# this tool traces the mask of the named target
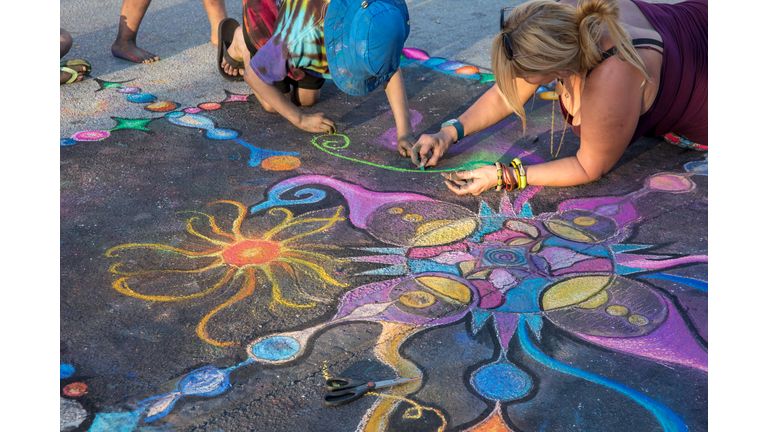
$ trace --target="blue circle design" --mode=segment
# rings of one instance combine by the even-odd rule
[[[73,374],[75,370],[73,366],[69,364],[60,364],[60,379],[64,379],[67,378]]]
[[[438,69],[444,70],[448,70],[452,71],[468,65],[463,63],[454,61],[446,61],[438,66]]]
[[[299,352],[300,348],[299,342],[295,339],[283,336],[275,336],[261,341],[252,347],[252,353],[257,358],[269,361],[277,361],[289,359]]]
[[[165,115],[165,117],[170,118],[177,118],[181,117],[185,115],[184,113],[179,111],[174,111],[176,112],[171,112]]]
[[[135,94],[131,94],[126,97],[126,99],[132,102],[141,103],[151,102],[151,101],[155,100],[155,96],[154,96],[150,94],[141,93],[137,93]]]
[[[60,142],[60,146],[69,146],[77,144],[77,141],[68,138],[66,139],[61,139]]]
[[[502,266],[520,266],[525,265],[527,261],[523,251],[518,248],[506,247],[499,247],[497,248],[490,248],[484,251],[483,256],[483,263],[487,265]]]
[[[482,394],[485,398],[506,402],[522,398],[529,393],[533,385],[531,378],[524,372],[515,366],[508,363],[495,363],[483,367],[473,374],[471,381],[476,390]]]
[[[223,129],[208,129],[205,135],[209,138],[219,140],[224,140],[236,138],[238,136],[237,132],[233,130]]]

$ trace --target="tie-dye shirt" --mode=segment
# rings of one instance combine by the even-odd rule
[[[274,33],[271,38],[252,58],[250,64],[252,68],[262,81],[271,86],[289,76],[297,81],[304,77],[305,71],[315,75],[330,79],[328,64],[324,44],[324,22],[325,14],[329,0],[285,0],[280,3]]]

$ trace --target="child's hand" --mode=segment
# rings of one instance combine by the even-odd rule
[[[415,137],[410,134],[402,136],[398,139],[397,146],[399,153],[404,157],[410,157],[410,151],[413,145],[415,145],[416,141]]]
[[[317,133],[324,133],[329,134],[336,133],[336,128],[334,122],[326,117],[323,113],[318,113],[308,114],[302,113],[298,123],[296,126],[305,131]]]

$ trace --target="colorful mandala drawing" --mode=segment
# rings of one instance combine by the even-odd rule
[[[212,216],[197,212],[187,223],[187,232],[212,247],[198,251],[154,244],[126,244],[111,249],[106,256],[115,257],[124,250],[141,250],[178,255],[186,259],[207,258],[213,261],[195,270],[163,269],[126,272],[119,263],[110,270],[119,277],[112,286],[124,294],[149,300],[178,301],[205,296],[227,283],[238,283],[241,291],[208,314],[198,325],[198,334],[209,343],[222,344],[208,336],[205,323],[211,315],[254,292],[257,271],[272,284],[274,302],[295,308],[313,305],[286,302],[269,267],[282,262],[302,270],[308,276],[341,286],[313,261],[326,262],[332,258],[290,246],[297,239],[325,229],[344,219],[338,206],[331,217],[316,217],[316,211],[295,219],[286,206],[322,202],[330,188],[346,198],[349,223],[379,240],[383,246],[356,249],[368,254],[345,258],[349,262],[375,263],[381,267],[358,274],[386,276],[386,280],[352,288],[341,297],[334,317],[308,328],[260,336],[247,344],[247,360],[228,368],[203,367],[180,377],[173,391],[141,401],[138,411],[149,422],[167,415],[179,399],[187,395],[216,396],[229,389],[229,374],[247,364],[279,365],[300,360],[311,347],[310,341],[327,328],[354,322],[372,322],[383,326],[373,351],[379,360],[401,376],[423,376],[423,370],[402,356],[402,345],[419,332],[467,319],[473,334],[489,326],[501,349],[470,374],[467,386],[494,408],[486,417],[476,419],[466,431],[516,430],[500,413],[500,406],[525,402],[536,393],[541,376],[509,359],[514,346],[543,369],[567,375],[618,393],[648,412],[665,431],[687,431],[684,422],[664,404],[633,388],[551,358],[541,350],[543,324],[553,325],[590,345],[658,362],[681,365],[704,374],[708,371],[706,343],[684,321],[683,314],[665,293],[643,282],[639,277],[667,278],[705,292],[707,282],[663,273],[664,269],[709,261],[706,255],[675,256],[640,253],[652,246],[627,242],[633,228],[645,218],[634,203],[651,193],[686,194],[697,188],[692,176],[706,174],[706,161],[689,165],[687,174],[663,173],[647,178],[642,189],[624,196],[576,199],[562,202],[555,212],[534,215],[526,194],[511,202],[505,193],[497,211],[483,202],[477,212],[415,193],[380,193],[336,179],[316,175],[298,176],[272,186],[265,201],[247,209],[239,203],[220,201],[237,207],[238,213],[230,233],[222,231]],[[442,431],[448,423],[442,412],[408,397],[420,389],[419,381],[393,388],[389,393],[370,393],[377,399],[360,421],[360,430],[386,430],[398,405],[408,406],[402,418],[416,419],[428,412],[440,419]],[[143,286],[146,276],[165,278],[181,274],[199,276],[213,270],[219,272],[205,291],[187,296],[149,296],[136,293],[128,286]],[[260,236],[243,236],[240,227],[247,213],[285,214],[284,221]],[[291,226],[300,232],[278,243],[274,237]],[[201,235],[195,227],[205,220],[214,235]]]

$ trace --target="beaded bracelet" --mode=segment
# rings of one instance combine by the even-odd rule
[[[523,165],[521,160],[515,157],[511,163],[514,164],[516,172],[518,173],[518,189],[523,189],[527,186],[527,182],[526,173]]]
[[[500,191],[502,189],[503,183],[503,173],[501,165],[498,161],[494,163],[497,169],[497,185],[495,189],[496,191]]]

